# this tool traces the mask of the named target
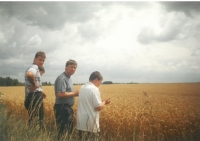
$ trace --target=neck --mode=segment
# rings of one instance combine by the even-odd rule
[[[69,77],[72,75],[68,74],[65,70],[65,74]]]
[[[92,81],[89,82],[93,83],[96,87],[98,87],[96,79]]]

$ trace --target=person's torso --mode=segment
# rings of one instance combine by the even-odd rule
[[[88,83],[85,84],[87,85],[82,86],[79,93],[78,110],[79,111],[82,113],[87,113],[88,115],[92,115],[93,117],[97,117],[99,116],[99,112],[95,110],[95,107],[98,107],[101,103],[100,95],[99,90],[99,89],[92,84],[88,82]]]
[[[88,131],[93,132],[97,132],[100,130],[99,127],[99,120],[100,112],[96,110],[95,111],[95,107],[99,106],[102,102],[100,98],[100,96],[99,89],[89,82],[82,86],[79,92],[78,106],[77,115],[77,129],[80,130]]]
[[[58,97],[57,93],[60,92],[72,92],[74,91],[72,81],[65,73],[63,73],[59,75],[56,80],[54,85],[55,93],[56,101],[55,99],[55,104],[62,104],[67,103],[71,106],[75,105],[74,104],[74,97],[62,98]]]
[[[40,73],[37,65],[34,64],[32,65],[26,70],[25,75],[25,94],[27,95],[30,91],[29,90],[32,85],[28,79],[26,75],[27,72],[29,71],[33,73],[35,78],[35,80],[38,86],[40,86],[33,92],[42,91],[42,85]]]

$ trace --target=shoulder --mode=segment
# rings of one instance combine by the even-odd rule
[[[38,68],[38,66],[34,64],[33,64],[26,70],[29,71],[37,73],[35,72],[39,71]]]
[[[32,67],[38,69],[38,66],[34,64],[33,63]]]
[[[57,80],[63,79],[63,74],[61,74],[57,76]]]
[[[62,73],[58,76],[56,80],[59,81],[69,81],[69,78],[66,77],[64,73],[65,72]]]
[[[85,87],[86,87],[92,91],[95,92],[99,92],[99,89],[93,84],[89,82],[86,84],[85,83]]]
[[[38,69],[38,66],[34,64],[33,64],[28,68]]]

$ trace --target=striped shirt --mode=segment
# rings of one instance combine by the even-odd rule
[[[27,72],[32,72],[34,74],[36,83],[37,83],[39,87],[33,92],[43,91],[42,90],[42,85],[40,73],[37,65],[33,64],[31,65],[33,66],[31,66],[26,70],[25,75],[25,96],[27,96],[27,95],[30,91],[29,90],[32,84],[30,83],[26,75]]]

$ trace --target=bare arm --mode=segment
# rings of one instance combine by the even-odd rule
[[[78,96],[79,94],[79,90],[75,90],[77,91],[69,92],[59,92],[57,93],[58,97],[63,98],[75,96]]]
[[[105,105],[109,104],[111,102],[110,99],[110,98],[107,99],[102,101],[101,105],[95,108],[95,110],[100,111],[105,107]]]
[[[27,72],[26,75],[29,81],[32,85],[30,88],[30,92],[34,92],[38,87],[37,83],[36,83],[34,74],[31,72]]]
[[[27,72],[26,75],[29,81],[32,85],[36,85],[35,81],[35,77],[33,73],[31,72]]]

